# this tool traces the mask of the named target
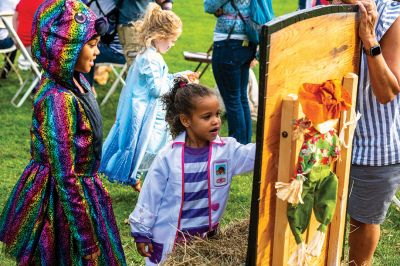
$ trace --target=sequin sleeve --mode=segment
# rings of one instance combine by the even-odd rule
[[[46,97],[34,111],[39,118],[39,122],[42,126],[40,133],[47,154],[48,164],[51,170],[51,176],[55,179],[56,187],[59,196],[63,211],[67,218],[69,228],[77,242],[80,250],[83,256],[96,252],[98,249],[89,213],[89,207],[84,195],[82,183],[82,179],[77,177],[74,171],[75,167],[76,153],[75,142],[88,141],[86,140],[78,139],[76,134],[78,125],[77,119],[79,115],[79,109],[77,101],[72,95],[64,92],[57,92]]]

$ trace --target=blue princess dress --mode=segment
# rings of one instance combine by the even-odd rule
[[[106,175],[111,182],[117,181],[117,182],[130,185],[136,185],[138,173],[147,171],[157,153],[170,139],[170,137],[165,119],[165,112],[162,105],[160,97],[164,94],[169,91],[172,86],[174,77],[179,74],[168,74],[168,68],[162,57],[154,47],[149,47],[141,54],[137,56],[134,63],[129,70],[125,86],[122,91],[119,100],[117,111],[116,119],[103,145],[102,160],[101,159],[100,171]]]

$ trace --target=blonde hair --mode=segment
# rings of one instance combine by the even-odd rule
[[[180,18],[173,12],[169,10],[162,10],[158,4],[154,3],[149,3],[143,18],[135,22],[134,26],[138,32],[138,43],[142,51],[152,45],[152,41],[156,39],[178,38],[182,31],[182,22]]]

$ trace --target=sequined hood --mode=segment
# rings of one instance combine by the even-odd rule
[[[67,87],[73,87],[73,75],[76,62],[82,48],[96,33],[95,26],[96,16],[85,4],[78,0],[45,0],[39,7],[35,14],[32,32],[32,51],[34,59],[41,67],[44,71],[44,75]]]

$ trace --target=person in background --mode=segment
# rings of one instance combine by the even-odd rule
[[[150,3],[143,19],[135,22],[135,27],[138,31],[138,43],[140,47],[140,52],[129,70],[125,86],[121,93],[117,109],[116,119],[104,143],[103,154],[99,172],[105,173],[109,180],[132,186],[138,192],[141,188],[140,178],[144,176],[157,153],[170,139],[165,118],[165,111],[162,107],[160,97],[171,89],[173,78],[184,73],[169,74],[167,66],[162,56],[172,47],[182,31],[182,23],[179,17],[170,10],[162,10],[160,6],[154,3]]]
[[[32,40],[31,35],[34,15],[36,11],[39,6],[44,0],[20,0],[16,7],[16,9],[13,18],[13,26],[16,31],[18,36],[25,47],[29,54],[31,54],[31,46]],[[27,70],[30,66],[30,62],[21,54],[18,59],[18,66],[23,70]]]
[[[140,45],[138,42],[138,33],[134,26],[134,22],[140,19],[143,15],[149,3],[155,2],[161,6],[165,10],[171,10],[173,2],[172,0],[115,0],[117,7],[119,11],[118,20],[118,34],[128,66],[132,64],[140,49]]]
[[[100,55],[96,57],[95,66],[91,70],[86,76],[90,84],[93,88],[96,63],[111,63],[118,64],[122,65],[126,63],[126,62],[118,36],[115,31],[111,33],[109,29],[109,39],[101,38],[99,45]],[[98,17],[105,17],[109,20],[112,20],[109,25],[116,23],[116,18],[117,14],[116,9],[116,5],[114,0],[94,0],[87,3],[87,4]],[[111,29],[116,31],[116,28]]]
[[[89,72],[99,51],[97,47],[100,37],[107,29],[106,21],[98,18],[88,7],[78,0],[45,0],[38,9],[35,16],[32,34],[32,53],[35,60],[44,71],[39,85],[35,88],[33,98],[31,136],[31,159],[16,184],[8,199],[0,216],[0,241],[4,242],[5,251],[16,260],[18,265],[126,265],[125,258],[109,195],[103,186],[97,171],[100,163],[102,143],[102,122],[99,108],[88,83],[82,74]]]
[[[5,28],[0,28],[0,49],[6,49],[11,48],[14,44],[14,42],[10,35],[8,34],[8,30]],[[1,0],[0,3],[0,13],[8,14],[7,13],[13,14],[15,12],[15,8],[18,3],[19,0]],[[4,64],[0,74],[0,78],[2,79],[6,79],[11,68],[11,66],[8,62],[4,62]],[[14,62],[17,51],[13,51],[7,55],[12,63]]]
[[[400,2],[388,0],[363,0],[359,1],[351,0],[336,0],[332,3],[358,4],[360,14],[360,24],[358,33],[363,45],[356,108],[362,115],[357,125],[354,136],[349,190],[348,211],[350,216],[349,251],[349,265],[372,265],[374,253],[378,244],[380,236],[380,226],[384,221],[392,199],[400,186],[400,85]]]
[[[236,0],[232,1],[224,0],[204,0],[204,8],[207,13],[216,14],[218,17],[216,26],[214,30],[214,40],[212,60],[212,66],[214,77],[223,100],[226,110],[226,114],[228,125],[229,136],[236,138],[237,141],[243,144],[247,144],[251,141],[252,133],[252,123],[249,104],[248,101],[247,88],[249,77],[249,72],[250,64],[255,57],[257,45],[249,41],[245,31],[244,21],[240,18],[239,11],[244,19],[249,19],[250,11],[250,0],[246,0],[240,1]]]
[[[256,145],[252,143],[245,145],[238,143],[234,138],[218,136],[221,126],[220,109],[218,98],[210,89],[198,84],[188,84],[187,80],[181,78],[176,80],[173,89],[163,97],[169,128],[174,139],[159,152],[150,169],[144,182],[142,191],[134,210],[129,217],[132,235],[135,239],[137,249],[140,255],[146,257],[146,265],[159,265],[173,249],[175,244],[192,240],[194,236],[202,238],[216,236],[220,221],[226,207],[233,176],[252,171],[254,167]]]

